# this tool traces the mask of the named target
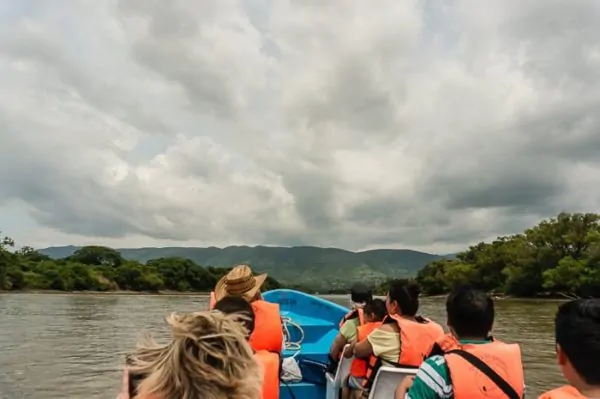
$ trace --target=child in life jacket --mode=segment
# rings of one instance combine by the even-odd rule
[[[522,399],[524,395],[524,377],[520,347],[516,344],[506,344],[491,337],[490,333],[494,320],[494,305],[492,300],[485,292],[467,288],[463,288],[454,291],[448,296],[446,304],[448,326],[451,333],[444,336],[435,343],[429,356],[419,368],[414,379],[405,379],[396,390],[395,399],[467,399],[482,398],[505,399]]]
[[[600,398],[600,299],[579,299],[562,304],[558,310],[555,321],[555,329],[557,361],[562,373],[570,384],[547,392],[541,395],[538,399],[585,399]]]
[[[364,324],[358,327],[356,336],[356,340],[345,349],[344,354],[345,358],[351,358],[354,354],[354,347],[356,343],[365,340],[370,333],[381,325],[384,318],[387,314],[386,306],[384,301],[380,299],[376,299],[367,302],[363,309],[364,311]],[[342,389],[342,399],[361,398],[362,387],[367,370],[367,360],[355,358],[352,363],[349,376]]]
[[[362,283],[356,283],[351,287],[350,294],[350,306],[351,310],[343,317],[339,324],[340,330],[330,348],[328,372],[335,374],[337,369],[338,363],[346,344],[356,340],[357,328],[365,323],[364,316],[364,305],[373,299],[372,293],[371,289]]]

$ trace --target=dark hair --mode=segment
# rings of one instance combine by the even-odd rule
[[[215,304],[214,309],[220,311],[225,314],[239,314],[243,316],[242,320],[245,328],[248,330],[248,336],[254,331],[255,325],[255,315],[252,306],[246,300],[241,297],[227,296],[220,300]]]
[[[414,316],[417,314],[419,306],[419,298],[420,290],[417,284],[407,279],[398,279],[390,281],[388,294],[391,301],[396,301],[398,304],[403,314],[409,316]]]
[[[483,291],[466,287],[462,287],[454,290],[448,297],[446,303],[447,314],[449,323],[459,338],[464,337],[480,337],[487,338],[493,324],[495,315],[494,304],[490,296]]]
[[[374,321],[382,321],[387,314],[387,311],[385,301],[378,299],[374,299],[367,302],[363,309],[365,314],[370,314],[374,316]]]
[[[600,369],[597,364],[600,357],[600,299],[579,299],[562,304],[558,310],[555,321],[555,331],[556,341],[582,379],[589,385],[600,385]]]
[[[362,283],[357,283],[352,286],[350,290],[351,300],[357,303],[364,303],[369,301],[373,299],[371,289]]]

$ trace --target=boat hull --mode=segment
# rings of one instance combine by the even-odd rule
[[[292,322],[287,324],[289,335],[288,341],[293,343],[302,340],[298,348],[292,345],[283,351],[283,358],[295,355],[303,375],[303,381],[296,383],[281,383],[280,399],[326,399],[324,367],[328,364],[328,354],[332,343],[339,331],[339,322],[348,311],[348,309],[325,299],[297,291],[285,289],[279,289],[263,293],[263,297],[266,301],[279,304],[282,318],[288,319]],[[301,333],[295,324],[302,328]]]

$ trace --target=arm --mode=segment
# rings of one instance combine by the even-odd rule
[[[338,359],[345,346],[347,343],[347,339],[340,333],[338,333],[331,347],[330,352],[330,356],[334,359]]]
[[[354,345],[354,356],[358,358],[369,358],[373,353],[373,348],[371,342],[367,339],[361,342]]]
[[[405,399],[408,391],[412,385],[413,381],[414,381],[415,377],[405,377],[401,382],[396,389],[394,399]]]
[[[352,342],[344,351],[343,356],[346,358],[351,358],[353,355],[354,357],[354,347],[356,346],[356,342]]]
[[[355,346],[354,355],[359,358],[368,358],[372,355],[379,356],[388,349],[390,337],[388,333],[392,332],[392,333],[396,332],[392,325],[382,325],[369,334],[366,340],[359,343]]]

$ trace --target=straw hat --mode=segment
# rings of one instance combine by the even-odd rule
[[[239,296],[249,301],[254,297],[264,283],[267,277],[266,273],[254,276],[251,269],[248,265],[243,264],[235,267],[226,275],[217,282],[214,292],[216,302],[227,296]]]

